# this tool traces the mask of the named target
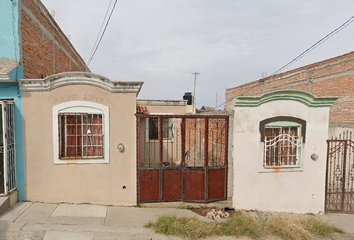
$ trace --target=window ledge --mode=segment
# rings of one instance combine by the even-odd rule
[[[54,160],[54,164],[93,164],[91,163],[105,164],[109,163],[109,161],[105,159],[99,159],[95,158],[97,159],[56,159]]]
[[[270,173],[287,172],[303,172],[303,168],[301,167],[293,167],[289,168],[291,167],[285,168],[286,167],[282,167],[278,168],[270,168],[264,169],[264,168],[258,171],[260,173]]]

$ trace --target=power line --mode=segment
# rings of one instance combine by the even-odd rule
[[[110,2],[106,12],[103,20],[98,34],[95,42],[91,53],[89,58],[90,60],[92,56],[95,48],[99,40],[101,33],[103,29],[104,24],[106,20],[109,10],[111,6],[112,0],[110,0]]]
[[[275,75],[281,71],[286,68],[300,59],[308,53],[337,33],[342,30],[346,27],[350,25],[354,20],[354,16],[353,16],[350,18],[345,22],[337,28],[318,41],[295,58],[291,61],[273,73],[269,76],[273,76]],[[220,107],[233,100],[234,99],[230,99],[226,101],[218,106],[217,107],[217,108]]]
[[[345,22],[337,28],[318,41],[295,58],[285,65],[270,75],[271,76],[275,75],[283,70],[300,59],[308,53],[327,40],[343,29],[351,24],[354,20],[354,16],[353,16],[350,18]]]
[[[114,4],[111,11],[108,19],[106,23],[103,31],[100,37],[99,36],[99,40],[97,43],[98,36],[96,40],[97,44],[94,47],[87,64],[87,66],[89,65],[95,55],[98,48],[106,31],[107,27],[109,23],[114,10],[116,6],[118,0],[115,0]],[[103,25],[104,22],[106,18],[107,14],[108,11],[111,5],[111,1],[107,10],[106,15],[102,24]],[[102,31],[102,25],[99,32],[100,35],[101,29]]]

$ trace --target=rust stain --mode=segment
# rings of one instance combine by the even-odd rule
[[[278,174],[276,173],[278,173],[280,169],[278,168],[273,168],[273,170],[275,174],[275,181],[279,180],[278,179]]]

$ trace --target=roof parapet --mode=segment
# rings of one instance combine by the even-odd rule
[[[119,93],[134,93],[138,94],[140,92],[143,82],[134,81],[113,81],[103,76],[97,74],[85,72],[68,72],[66,73],[61,73],[49,76],[43,79],[25,79],[19,80],[20,90],[24,92],[32,92],[50,91],[56,88],[69,85],[89,85],[102,88],[110,92]]]
[[[271,101],[282,100],[291,100],[300,102],[310,107],[328,107],[332,106],[339,97],[315,97],[313,94],[303,91],[285,90],[283,91],[277,91],[264,94],[260,96],[241,96],[234,98],[232,103],[232,107],[256,107],[260,105]]]

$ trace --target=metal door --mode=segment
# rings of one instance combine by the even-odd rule
[[[339,212],[354,213],[354,143],[352,140],[353,132],[346,132],[339,136],[339,138],[327,140],[327,157],[326,190],[325,210],[328,212]]]
[[[137,132],[138,198],[138,202],[180,201],[197,202],[206,202],[226,199],[227,173],[228,131],[228,116],[222,115],[205,116],[165,115],[137,115]]]

